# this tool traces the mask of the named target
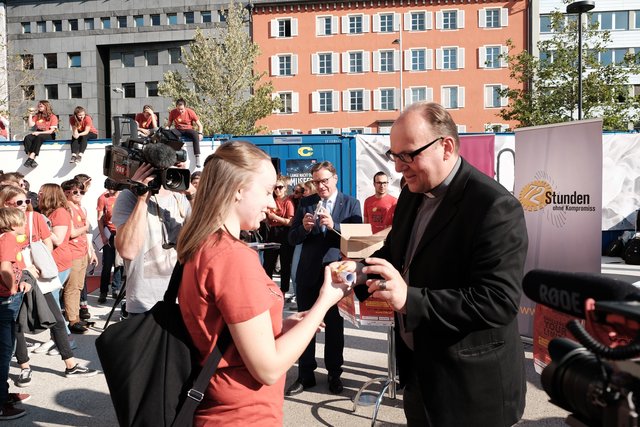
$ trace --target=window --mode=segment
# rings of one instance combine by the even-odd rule
[[[79,27],[78,26],[78,19],[69,19],[68,22],[70,31],[78,31]]]
[[[636,29],[640,29],[640,10],[638,10],[634,12],[635,17],[634,28]]]
[[[281,102],[281,107],[279,112],[282,113],[288,114],[292,113],[292,93],[288,92],[284,93],[279,93],[279,95]]]
[[[349,73],[363,73],[363,52],[349,52]]]
[[[291,23],[291,19],[280,19],[282,20],[278,20],[278,37],[291,37],[292,35]]]
[[[496,83],[495,85],[485,85],[485,107],[490,108],[499,108],[507,105],[507,99],[501,96],[501,92],[505,87]]]
[[[158,84],[157,80],[152,82],[147,82],[145,83],[146,89],[146,96],[149,97],[157,97],[158,95]]]
[[[391,50],[379,51],[380,65],[380,72],[391,72],[395,71],[394,61],[395,55],[395,51]]]
[[[611,64],[620,65],[624,62],[625,55],[630,51],[626,48],[618,48],[614,49],[607,49],[600,53],[600,63],[603,65],[613,65]]]
[[[61,32],[62,30],[62,21],[60,20],[53,20],[52,23],[54,32]]]
[[[540,33],[551,33],[552,31],[551,20],[551,16],[549,15],[541,15],[540,18]]]
[[[501,68],[501,57],[500,59],[501,51],[501,46],[488,46],[481,49],[480,54],[482,61],[482,54],[484,51],[484,61],[480,65],[481,68]]]
[[[379,22],[380,28],[380,32],[385,32],[389,33],[395,31],[394,26],[394,14],[392,13],[384,13],[386,14],[381,14],[379,15],[380,23]]]
[[[33,56],[32,54],[25,54],[20,56],[21,57],[22,67],[23,70],[30,70],[34,69],[34,65]]]
[[[211,23],[212,21],[212,16],[211,11],[202,11],[200,12],[201,18],[201,22],[204,23]]]
[[[175,13],[168,13],[167,16],[167,24],[170,25],[177,25],[178,21],[177,20],[177,14]]]
[[[21,86],[22,92],[23,100],[34,100],[35,98],[35,89],[33,85],[23,85],[25,86]]]
[[[348,17],[348,25],[349,23],[348,32],[350,34],[360,34],[364,32],[363,29],[363,16],[361,15],[352,15]]]
[[[31,23],[29,22],[23,22],[21,23],[22,27],[22,32],[25,34],[31,33]]]
[[[44,86],[45,90],[45,98],[51,100],[59,99],[58,98],[58,85],[56,84],[52,84],[50,85],[46,85]]]
[[[226,22],[228,13],[228,10],[224,9],[220,9],[222,10],[218,10],[218,16],[219,22]]]
[[[128,53],[122,53],[121,57],[122,67],[134,67],[135,65],[135,54],[130,52],[126,52]]]
[[[501,8],[493,8],[491,9],[485,9],[484,11],[485,17],[485,21],[484,26],[487,28],[501,28],[501,23],[500,19],[501,15]],[[482,13],[482,11],[479,12]]]
[[[318,74],[332,74],[333,70],[332,57],[332,53],[319,53],[318,56],[319,65],[318,70]]]
[[[427,97],[427,88],[425,87],[413,87],[415,88],[410,88],[408,103],[413,103],[423,101],[430,101]]]
[[[194,12],[185,12],[183,13],[184,19],[184,23],[187,24],[194,24],[195,22],[195,17]]]
[[[460,69],[464,68],[464,57],[465,49],[457,47],[445,47],[440,49],[436,49],[436,69],[451,70]]]
[[[150,17],[151,22],[151,26],[160,26],[161,24],[160,18],[160,14],[151,14]]]
[[[110,29],[111,27],[111,21],[110,17],[102,17],[101,19],[101,23],[102,29]]]
[[[384,111],[390,111],[396,109],[395,104],[395,89],[391,88],[384,89],[379,89],[379,108],[373,108],[378,109]]]
[[[73,99],[82,98],[82,84],[80,83],[75,83],[71,84],[68,84],[69,96],[69,98]]]
[[[333,112],[333,91],[318,91],[319,103],[319,112]]]
[[[170,64],[179,64],[181,60],[181,49],[179,48],[169,48],[168,50],[170,58]]]
[[[291,55],[282,55],[278,57],[279,63],[278,68],[279,70],[278,75],[284,76],[288,76],[292,75],[292,60]]]
[[[133,18],[134,23],[134,27],[140,27],[144,26],[144,17],[141,15],[135,15]]]
[[[53,69],[57,68],[57,53],[50,53],[48,54],[44,54],[45,66],[46,69]]]
[[[457,23],[457,11],[444,11],[443,13],[442,11],[443,19],[442,29],[456,29],[458,28]]]
[[[427,69],[426,58],[426,49],[410,49],[411,58],[410,67],[411,71],[424,71]]]
[[[115,19],[117,19],[118,28],[127,28],[127,16],[119,16]]]
[[[146,65],[149,66],[153,66],[158,65],[158,51],[156,50],[148,50],[150,51],[145,51],[145,55]]]
[[[38,21],[37,24],[37,32],[40,33],[46,33],[46,22],[44,21]]]
[[[317,17],[316,26],[316,35],[320,36],[324,36],[334,34],[333,21],[333,17],[329,16],[324,16],[320,17]]]
[[[124,98],[135,98],[135,83],[123,83],[122,85]]]
[[[426,31],[426,14],[423,10],[422,12],[412,12],[410,15],[411,31]]]
[[[441,92],[442,100],[442,105],[446,108],[452,108],[450,109],[460,108],[464,107],[464,88],[457,86],[446,86],[442,88],[442,94]]]
[[[617,11],[615,12],[607,12],[591,13],[591,19],[592,23],[599,23],[599,29],[604,30],[628,30],[629,12],[627,11]]]
[[[70,52],[68,55],[68,60],[69,68],[74,68],[81,67],[81,53],[79,52]]]
[[[370,109],[370,100],[369,102],[370,91],[362,89],[351,89],[343,92],[343,110],[348,111],[364,111]]]
[[[84,21],[84,29],[87,30],[94,30],[95,28],[95,22],[94,18],[85,18]]]

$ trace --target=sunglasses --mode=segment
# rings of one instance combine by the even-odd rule
[[[22,206],[23,204],[27,205],[31,204],[31,200],[30,199],[26,199],[24,200],[19,200],[15,201],[15,205],[18,206]]]
[[[275,186],[274,189],[281,190],[285,187],[282,185],[277,185],[279,186]]]
[[[85,191],[81,190],[68,190],[68,192],[73,194],[74,195],[79,195],[77,194],[84,195],[87,193]]]

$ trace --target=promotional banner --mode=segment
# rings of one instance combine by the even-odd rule
[[[586,120],[567,123],[519,129],[515,131],[516,162],[515,167],[515,193],[524,208],[529,242],[525,273],[535,268],[564,271],[600,273],[601,265],[602,185],[602,120]],[[534,328],[534,317],[538,318],[535,325],[553,324],[551,317],[541,318],[542,314],[536,312],[534,304],[523,295],[519,319],[520,334],[534,338],[534,356],[537,368],[543,366],[546,359],[546,345],[551,337],[542,335],[547,330],[554,334],[558,328]]]

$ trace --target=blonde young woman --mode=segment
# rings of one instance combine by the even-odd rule
[[[191,216],[187,221],[178,240],[178,259],[185,266],[179,293],[179,302],[184,321],[203,361],[214,347],[226,323],[233,339],[211,381],[195,416],[195,425],[266,425],[281,426],[283,419],[284,385],[286,372],[301,354],[321,324],[326,312],[342,298],[347,290],[345,285],[332,284],[332,271],[327,267],[323,286],[315,305],[308,311],[282,320],[284,302],[282,292],[264,272],[256,252],[239,239],[241,230],[256,230],[269,209],[276,206],[272,195],[276,180],[276,173],[267,154],[248,142],[232,141],[223,144],[206,160]]]

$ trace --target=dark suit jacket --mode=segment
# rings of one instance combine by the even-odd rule
[[[303,243],[296,275],[296,285],[304,287],[317,283],[320,277],[323,277],[323,265],[340,259],[340,235],[328,229],[325,234],[321,230],[317,223],[308,234],[302,225],[302,219],[307,212],[313,214],[320,199],[319,195],[315,194],[302,199],[292,221],[289,236],[289,241],[293,246]],[[362,215],[359,201],[351,196],[338,192],[335,204],[332,211],[335,231],[340,231],[340,223],[362,223]]]
[[[399,336],[397,354],[402,382],[410,375],[417,375],[426,409],[433,426],[511,426],[522,416],[525,400],[524,353],[518,333],[517,317],[522,289],[523,268],[528,242],[523,210],[519,202],[502,186],[463,160],[461,165],[420,241],[410,265],[406,314],[407,330],[413,333],[415,351],[411,352]],[[389,260],[399,271],[403,271],[405,253],[416,214],[424,196],[409,192],[406,187],[398,200],[392,229],[383,247],[373,255]]]

